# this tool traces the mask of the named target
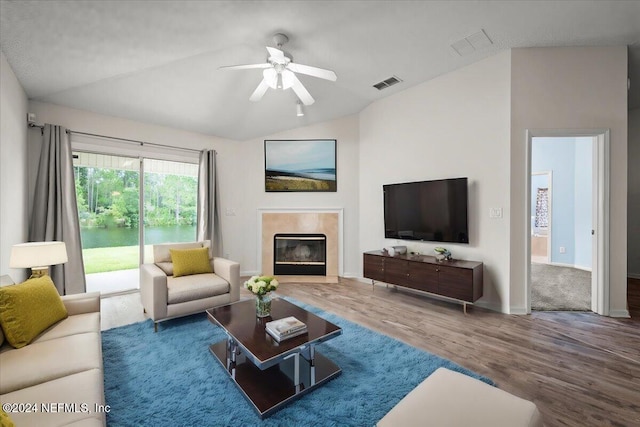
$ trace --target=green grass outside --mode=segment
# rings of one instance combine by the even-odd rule
[[[139,267],[139,248],[136,244],[135,246],[128,246],[100,248],[83,249],[83,254],[85,274],[123,270],[134,269]],[[152,245],[145,245],[145,262],[152,262]]]

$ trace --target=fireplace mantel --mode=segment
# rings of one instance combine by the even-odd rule
[[[327,236],[326,247],[326,276],[277,276],[281,282],[336,283],[339,276],[343,275],[343,208],[259,208],[257,212],[258,236],[258,266],[261,273],[268,275],[273,274],[273,241],[275,234],[284,233],[319,233]]]

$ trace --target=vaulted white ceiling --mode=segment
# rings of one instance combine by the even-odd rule
[[[0,47],[30,99],[238,140],[243,140],[356,113],[374,101],[510,48],[553,46],[597,46],[630,45],[630,65],[633,89],[629,101],[630,108],[640,107],[640,1],[100,1],[0,1]],[[291,38],[285,48],[296,62],[334,70],[339,79],[334,83],[302,75],[300,79],[316,100],[301,118],[295,115],[296,96],[291,90],[269,90],[260,102],[249,102],[249,97],[262,78],[261,70],[224,71],[219,66],[267,61],[265,46],[274,46],[272,36],[279,31]],[[483,30],[493,43],[460,57],[450,45]],[[372,85],[395,74],[403,82],[379,92]]]

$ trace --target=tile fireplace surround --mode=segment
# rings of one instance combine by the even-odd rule
[[[277,233],[297,233],[322,234],[326,235],[326,276],[296,276],[278,275],[279,282],[337,283],[341,268],[342,244],[342,209],[324,209],[320,210],[294,209],[258,209],[259,238],[261,242],[259,259],[261,263],[261,272],[266,275],[273,275],[274,237]]]

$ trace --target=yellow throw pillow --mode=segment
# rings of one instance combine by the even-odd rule
[[[68,313],[50,277],[42,275],[42,277],[30,279],[20,284],[0,288],[0,325],[9,344],[16,348],[21,348],[28,344],[43,331],[55,323],[67,317]]]
[[[213,272],[210,262],[208,248],[204,247],[203,248],[191,249],[170,249],[170,252],[173,265],[173,276],[177,277],[196,274],[209,273]]]
[[[15,425],[11,419],[8,414],[4,409],[5,408],[0,408],[0,426],[3,427],[15,427]]]

